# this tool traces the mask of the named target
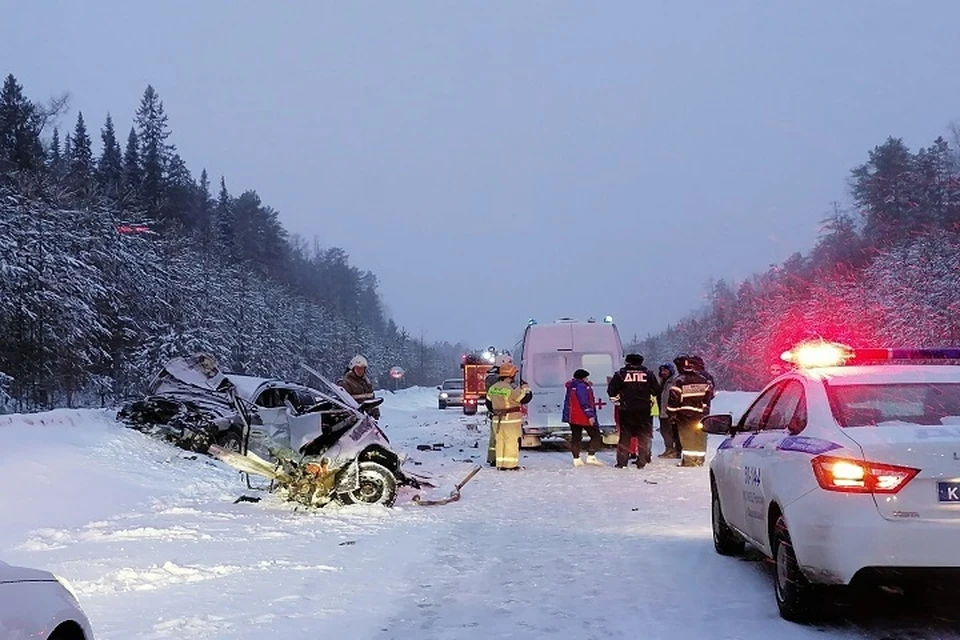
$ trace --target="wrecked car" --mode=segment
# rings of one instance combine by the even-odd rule
[[[212,455],[241,471],[271,479],[274,489],[290,500],[310,506],[323,506],[331,502],[394,505],[399,486],[408,485],[417,488],[429,484],[426,478],[418,477],[402,468],[403,458],[393,450],[387,437],[369,413],[384,400],[376,399],[358,404],[349,394],[313,370],[309,369],[320,381],[319,402],[300,413],[292,406],[286,406],[286,417],[266,417],[258,435],[251,435],[251,445],[242,451],[232,451],[214,444],[209,450]]]
[[[219,369],[215,359],[207,354],[196,354],[187,357],[175,358],[166,363],[147,386],[146,395],[143,399],[123,405],[117,415],[118,420],[130,427],[170,442],[188,450],[202,452],[215,443],[238,449],[247,420],[240,415],[253,410],[235,395],[232,384]]]
[[[286,430],[288,403],[296,414],[316,404],[320,398],[315,390],[305,386],[276,379],[221,372],[215,359],[208,354],[198,354],[170,359],[148,385],[145,398],[122,405],[117,418],[126,425],[195,452],[205,452],[212,443],[238,452],[250,446],[250,439],[256,447],[274,436],[274,432]]]

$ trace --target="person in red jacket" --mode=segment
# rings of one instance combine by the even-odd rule
[[[583,466],[584,462],[580,459],[583,431],[586,430],[589,436],[587,464],[600,466],[604,464],[596,457],[602,438],[597,423],[595,399],[590,381],[588,379],[590,373],[585,370],[579,369],[573,373],[573,379],[566,383],[566,392],[563,409],[562,420],[571,426],[571,451],[574,461],[574,466]]]

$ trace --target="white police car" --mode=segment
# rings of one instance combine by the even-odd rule
[[[714,544],[717,551],[725,556],[743,551],[745,541],[775,560],[775,594],[781,616],[799,622],[816,613],[824,585],[847,585],[858,573],[960,568],[960,366],[932,361],[960,360],[960,349],[883,349],[855,350],[831,343],[806,344],[783,355],[798,368],[776,378],[762,391],[735,425],[730,415],[712,415],[702,421],[706,433],[727,435],[710,464]]]
[[[0,638],[6,640],[31,639],[54,640],[93,640],[94,636],[87,618],[80,607],[73,589],[66,580],[45,571],[13,566],[0,561]]]

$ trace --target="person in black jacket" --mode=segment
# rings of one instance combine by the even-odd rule
[[[656,376],[643,366],[643,356],[638,354],[628,354],[625,359],[625,366],[613,375],[608,385],[607,392],[612,401],[620,405],[620,431],[617,449],[617,468],[625,468],[630,455],[630,439],[637,436],[639,445],[636,466],[641,469],[649,462],[651,449],[653,425],[651,412],[652,402],[660,393],[660,386]]]
[[[706,370],[704,359],[698,355],[690,355],[690,361],[695,371],[696,371],[705,377],[711,385],[710,390],[707,396],[704,411],[704,415],[709,415],[711,403],[715,395],[716,389],[715,379],[711,373]]]
[[[701,427],[700,422],[713,395],[713,386],[709,379],[697,370],[691,358],[687,356],[681,356],[674,361],[677,366],[678,374],[674,380],[669,393],[668,414],[676,420],[681,448],[681,459],[680,466],[703,466],[706,456],[707,438]]]

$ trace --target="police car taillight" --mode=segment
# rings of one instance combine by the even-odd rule
[[[813,470],[821,488],[831,491],[856,493],[895,494],[919,473],[919,469],[829,456],[818,456],[812,459]]]

